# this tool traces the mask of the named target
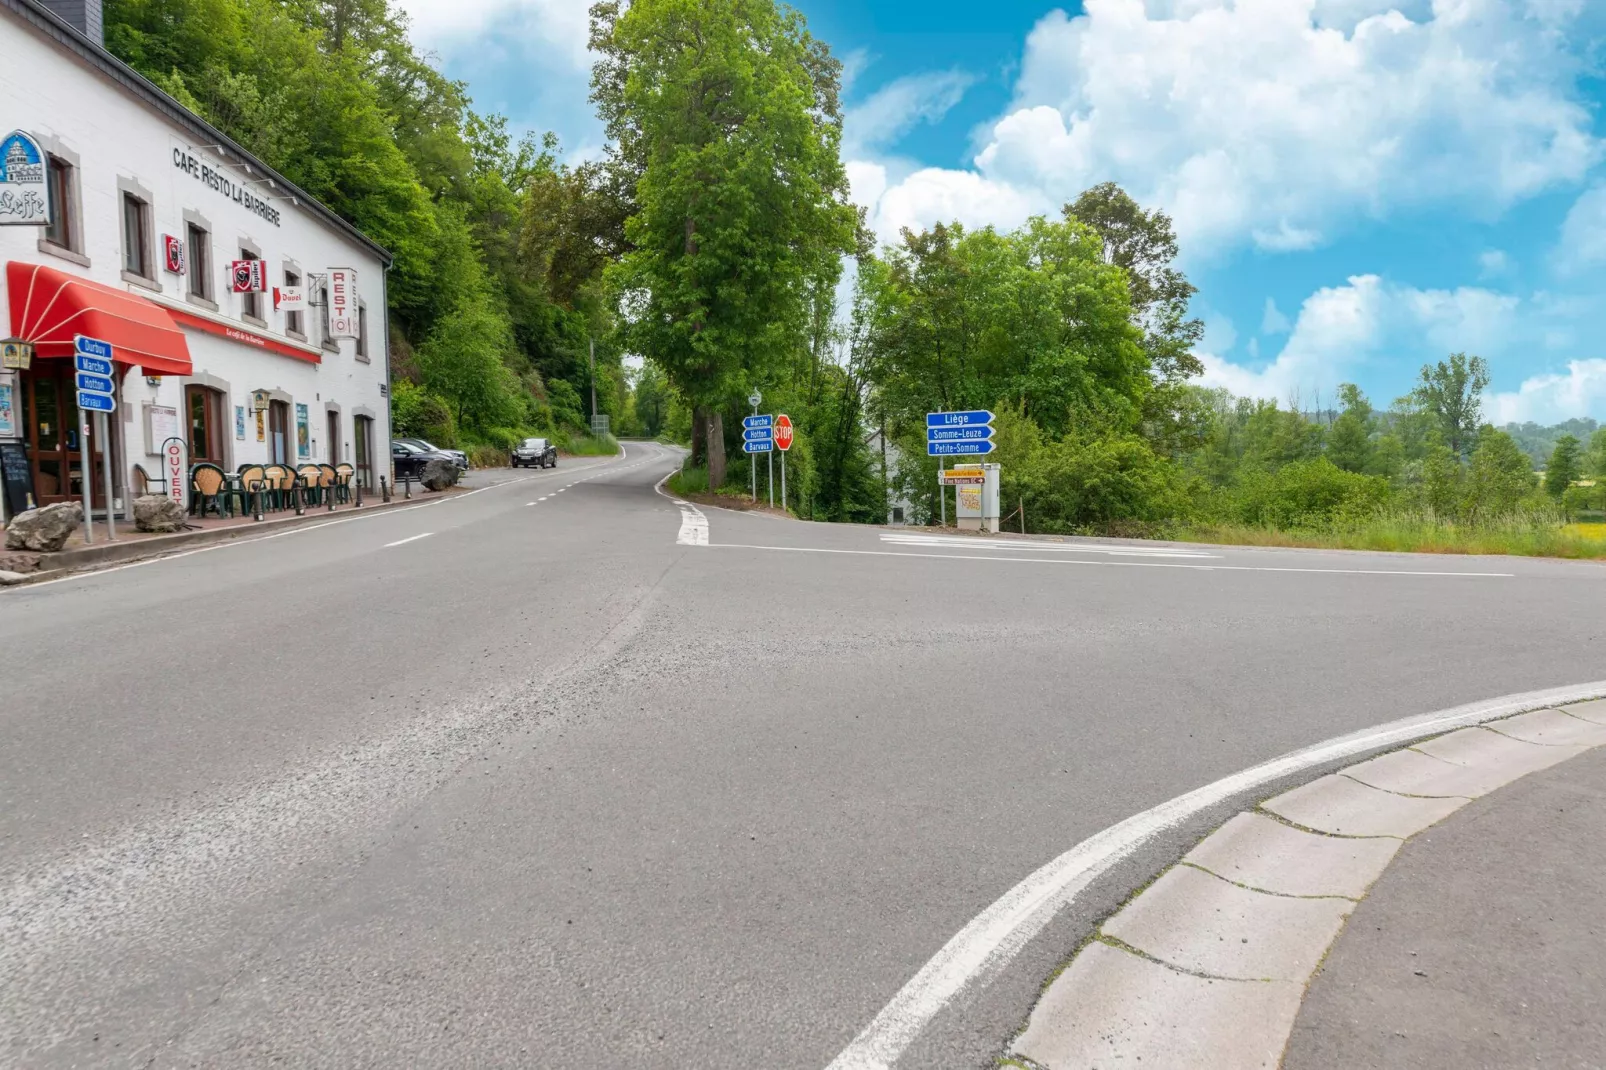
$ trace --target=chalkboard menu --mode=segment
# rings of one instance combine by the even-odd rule
[[[31,470],[25,444],[21,442],[2,442],[0,446],[0,479],[2,479],[8,515],[14,516],[28,508],[33,489]]]

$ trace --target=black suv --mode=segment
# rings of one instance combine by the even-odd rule
[[[555,468],[558,460],[556,448],[547,438],[524,438],[513,451],[511,461],[513,467],[530,466]]]

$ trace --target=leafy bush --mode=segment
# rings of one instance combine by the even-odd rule
[[[1020,480],[1005,483],[1004,512],[1012,505],[1006,491],[1013,486],[1016,498],[1023,499],[1031,530],[1056,533],[1089,530],[1126,529],[1168,521],[1187,510],[1180,473],[1169,462],[1155,454],[1146,441],[1134,434],[1114,434],[1088,440],[1075,437],[1040,445],[1027,456]]]
[[[492,427],[483,434],[488,443],[506,454],[513,450],[525,436],[515,429],[504,427]]]
[[[471,468],[489,468],[506,467],[510,459],[508,451],[496,445],[484,444],[470,445],[466,450]]]
[[[1295,461],[1274,470],[1246,469],[1235,487],[1230,488],[1221,498],[1223,518],[1239,524],[1283,528],[1316,528],[1342,517],[1363,517],[1374,513],[1389,498],[1390,488],[1387,479],[1345,471],[1325,458]]]
[[[414,383],[404,379],[396,379],[391,386],[391,405],[393,432],[397,437],[420,437],[442,446],[454,446],[457,441],[456,425],[449,407],[442,399]]]

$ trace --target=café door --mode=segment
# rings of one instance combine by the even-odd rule
[[[40,506],[82,499],[84,472],[84,444],[79,441],[79,415],[71,361],[61,360],[40,360],[36,358],[31,369],[22,373],[23,413],[32,472],[36,503]],[[95,418],[89,414],[89,468],[92,508],[105,507],[103,481],[94,477],[101,468],[101,445],[94,440]]]

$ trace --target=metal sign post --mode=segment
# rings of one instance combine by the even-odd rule
[[[115,411],[115,384],[112,346],[106,341],[81,335],[74,335],[74,357],[76,398],[79,411],[80,461],[85,539],[86,545],[93,543],[91,510],[94,473],[92,445],[89,435],[88,411],[97,412],[95,443],[100,443],[106,489],[106,513],[108,540],[115,541],[115,516],[110,449],[110,423],[106,415]]]
[[[931,412],[927,414],[927,452],[930,457],[983,456],[992,453],[997,445],[992,441],[994,413],[985,410]],[[941,524],[946,527],[946,486],[954,482],[939,467],[938,478]],[[959,493],[956,489],[956,523],[960,515]]]
[[[749,396],[748,401],[753,410],[753,420],[744,419],[744,449],[745,447],[745,429],[756,425],[759,406],[762,400],[762,394],[756,390]],[[751,499],[756,505],[756,457],[752,456],[752,451],[748,451],[750,459]]]
[[[105,487],[106,518],[108,541],[116,541],[115,525],[115,502],[113,482],[113,470],[111,453],[110,420],[106,413],[99,413],[98,418],[98,433],[101,437],[102,463]]]
[[[750,457],[752,501],[756,504],[756,454],[762,452],[768,454],[774,449],[773,418],[769,415],[760,415],[756,414],[743,418],[743,449]],[[759,396],[756,392],[749,401],[755,403]],[[771,503],[773,506],[773,487],[770,492]],[[771,476],[773,476],[773,463],[771,463]]]
[[[78,411],[79,420],[80,474],[81,478],[84,533],[86,545],[93,545],[91,506],[92,474],[92,456],[89,451],[87,411],[80,407]]]

